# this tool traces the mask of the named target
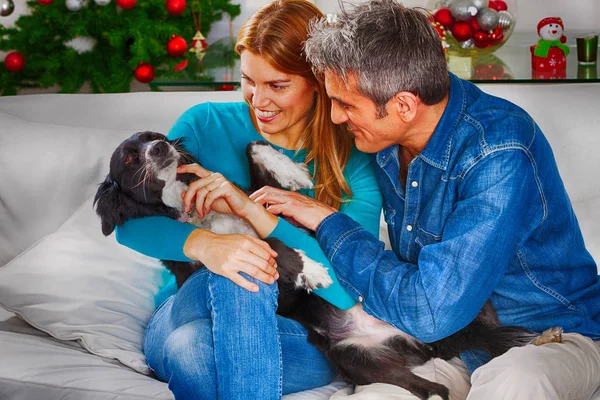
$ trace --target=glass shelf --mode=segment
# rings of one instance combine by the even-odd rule
[[[577,61],[576,37],[584,35],[591,32],[571,31],[565,32],[570,52],[567,58],[567,67],[565,71],[554,73],[540,73],[531,69],[531,59],[530,46],[536,44],[539,38],[535,32],[515,32],[504,46],[494,53],[483,57],[468,57],[448,56],[448,66],[449,70],[462,78],[478,83],[567,83],[600,82],[600,74],[598,70],[598,63],[589,65],[581,65]],[[222,38],[209,46],[207,54],[201,62],[194,60],[190,62],[183,74],[174,78],[160,78],[150,83],[150,87],[154,90],[237,90],[240,86],[240,65],[239,56],[234,52],[235,38]]]
[[[579,64],[577,60],[576,37],[585,35],[590,32],[566,31],[567,40],[566,44],[571,49],[567,59],[567,66],[566,70],[553,73],[544,73],[533,70],[531,66],[531,59],[530,46],[536,44],[539,38],[536,33],[522,32],[515,32],[504,46],[491,55],[475,58],[448,56],[448,64],[449,70],[464,79],[479,83],[567,83],[600,82],[600,74],[598,70],[598,63],[587,65]]]

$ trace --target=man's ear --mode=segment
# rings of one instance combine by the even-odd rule
[[[394,102],[396,109],[396,111],[400,117],[404,122],[411,122],[415,118],[420,100],[417,96],[412,93],[406,91],[397,93],[394,97]]]

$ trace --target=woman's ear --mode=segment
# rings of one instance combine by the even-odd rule
[[[418,97],[412,93],[408,92],[398,92],[394,97],[396,111],[401,119],[405,122],[411,122],[415,117],[417,112],[419,101],[420,101]]]

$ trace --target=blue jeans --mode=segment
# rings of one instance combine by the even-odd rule
[[[197,399],[280,399],[282,395],[310,389],[328,384],[333,380],[335,372],[322,353],[307,342],[307,332],[298,322],[276,315],[278,290],[276,285],[267,285],[251,279],[259,285],[259,292],[252,293],[236,285],[227,279],[203,269],[191,276],[179,290],[157,309],[146,328],[144,350],[148,364],[160,379],[168,383],[177,400]]]

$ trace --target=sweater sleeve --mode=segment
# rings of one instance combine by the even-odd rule
[[[378,238],[382,199],[368,155],[362,153],[354,152],[346,168],[346,176],[353,194],[352,198],[342,203],[339,211],[351,218],[360,226],[372,235]],[[324,265],[328,270],[333,282],[328,288],[317,289],[313,292],[340,309],[347,309],[356,304],[356,300],[341,286],[336,275],[327,258],[316,239],[284,220],[280,218],[278,224],[269,237],[275,237],[290,247],[302,249],[309,258]]]
[[[193,225],[174,220],[170,218],[161,216],[153,216],[134,219],[127,221],[115,229],[116,238],[117,242],[143,254],[152,257],[166,260],[181,261],[193,261],[183,254],[184,245],[191,232],[198,227]],[[167,136],[171,140],[183,137],[186,149],[193,154],[198,154],[197,141],[192,127],[185,119],[185,113],[174,125]]]

